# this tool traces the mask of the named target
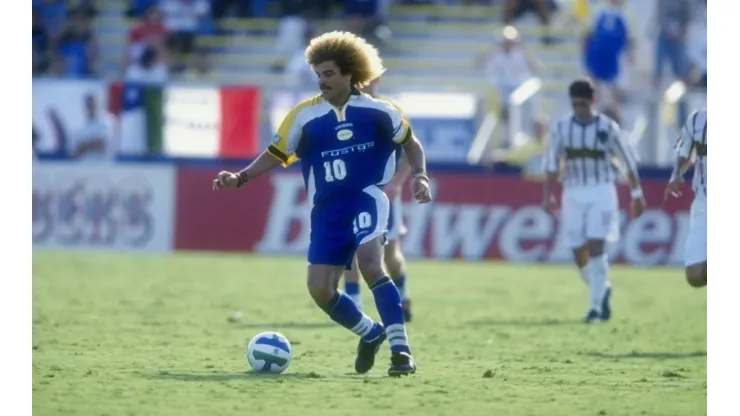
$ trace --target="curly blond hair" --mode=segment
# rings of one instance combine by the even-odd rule
[[[345,31],[332,31],[313,38],[305,50],[305,56],[308,63],[313,67],[327,61],[333,61],[339,68],[342,74],[351,74],[352,85],[361,88],[366,86],[383,74],[386,70],[376,48],[361,37]]]

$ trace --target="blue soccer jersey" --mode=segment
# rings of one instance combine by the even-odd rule
[[[314,204],[318,205],[325,201],[340,198],[348,192],[361,191],[371,185],[385,185],[395,172],[397,146],[406,142],[411,136],[410,128],[404,116],[389,102],[373,98],[355,91],[343,107],[337,108],[318,96],[300,103],[287,114],[267,151],[287,166],[300,159],[306,188],[313,197]]]
[[[300,103],[288,113],[267,151],[287,166],[300,160],[305,186],[314,206],[311,215],[311,234],[308,257],[309,263],[344,266],[349,266],[357,246],[386,234],[390,212],[389,201],[380,188],[391,180],[396,168],[397,149],[413,136],[405,116],[391,103],[353,91],[347,103],[338,109],[318,96]]]

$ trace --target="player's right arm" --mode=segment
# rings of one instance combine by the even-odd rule
[[[554,214],[557,208],[557,203],[553,191],[559,175],[562,158],[564,151],[561,131],[561,122],[557,122],[552,130],[545,151],[543,163],[543,170],[546,175],[543,188],[543,207],[549,213]]]
[[[219,173],[213,183],[213,190],[224,188],[237,188],[265,174],[279,166],[287,167],[298,160],[295,154],[302,132],[302,127],[298,118],[299,112],[313,100],[307,100],[294,107],[285,117],[271,143],[250,165],[236,173],[225,171]]]
[[[680,188],[683,176],[692,163],[691,159],[694,148],[694,138],[696,126],[695,126],[698,115],[698,109],[688,117],[681,131],[674,148],[676,154],[676,158],[673,169],[665,194],[666,197],[671,196],[677,197],[681,195]]]

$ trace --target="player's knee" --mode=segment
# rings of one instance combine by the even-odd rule
[[[370,262],[362,264],[360,268],[362,275],[367,284],[371,284],[375,282],[379,278],[386,274],[382,264],[378,261],[379,262]]]
[[[580,268],[584,268],[589,262],[590,257],[590,253],[587,245],[584,245],[573,250],[574,259],[576,264]]]
[[[368,256],[364,257],[358,257],[358,263],[359,269],[364,279],[368,284],[372,284],[375,280],[385,275],[385,273],[382,262],[382,256],[377,257],[375,256]]]
[[[705,269],[704,265],[694,265],[686,267],[686,278],[689,285],[697,288],[706,286],[707,282],[707,278],[705,273]]]
[[[361,247],[357,254],[357,262],[358,268],[364,279],[369,283],[373,281],[377,278],[384,275],[383,264],[383,248],[379,245],[375,246],[369,245]]]
[[[328,303],[332,298],[336,292],[336,288],[329,277],[310,275],[309,276],[307,283],[309,293],[316,303],[320,305]]]

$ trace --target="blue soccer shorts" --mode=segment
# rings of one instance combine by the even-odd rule
[[[309,264],[342,266],[349,269],[357,247],[380,236],[387,237],[387,230],[390,207],[389,200],[383,191],[378,187],[373,185],[357,193],[349,193],[335,200],[320,202],[313,207],[311,214],[311,230],[308,257]]]

